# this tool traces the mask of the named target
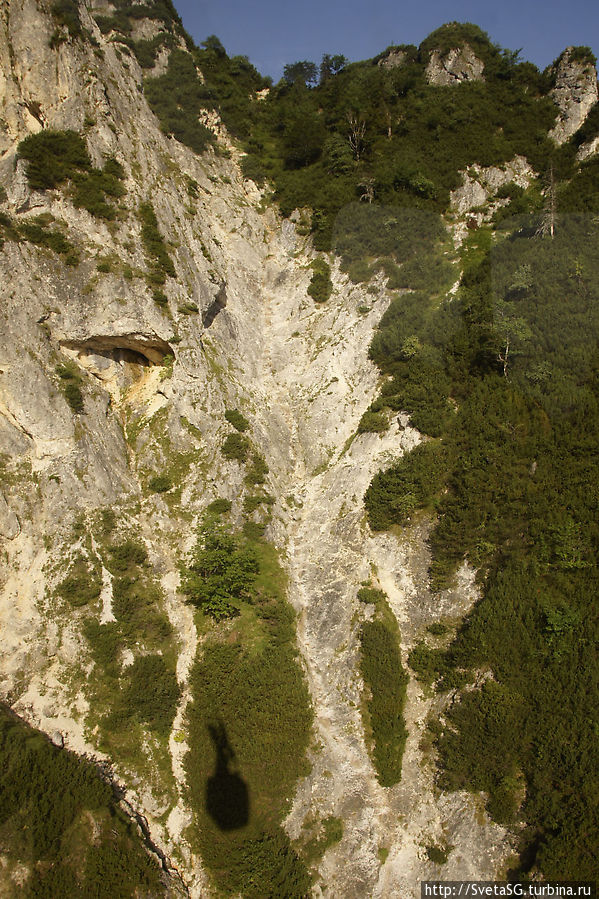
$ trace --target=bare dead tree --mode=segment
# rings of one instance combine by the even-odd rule
[[[349,112],[347,115],[347,120],[350,127],[350,131],[348,137],[349,144],[356,161],[359,161],[363,146],[363,138],[365,133],[366,121],[356,114]]]
[[[556,188],[553,165],[551,163],[547,180],[547,186],[545,192],[545,201],[539,226],[536,231],[536,236],[545,236],[549,235],[553,240],[558,217],[557,213]]]
[[[370,204],[374,201],[375,195],[375,180],[371,177],[366,177],[358,185],[362,191],[360,199],[366,201]]]

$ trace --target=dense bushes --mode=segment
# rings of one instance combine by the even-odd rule
[[[54,189],[78,172],[91,169],[91,160],[84,140],[77,132],[70,130],[66,131],[44,130],[23,139],[18,146],[18,156],[28,162],[26,171],[28,182],[31,188],[37,190]]]
[[[242,413],[235,409],[229,409],[225,411],[225,419],[239,432],[244,432],[248,430],[250,426],[248,421]]]
[[[204,151],[214,140],[214,136],[210,130],[199,121],[198,117],[202,110],[214,106],[209,90],[199,78],[192,56],[184,50],[176,49],[171,51],[167,70],[163,75],[145,80],[144,89],[149,105],[158,118],[161,129],[165,134],[172,136],[198,153]]]
[[[190,597],[192,603],[217,620],[232,617],[239,614],[241,601],[250,599],[253,584],[259,569],[258,560],[255,550],[245,541],[228,532],[223,528],[213,525],[205,528],[188,564],[183,570],[181,590]]]
[[[419,48],[408,48],[403,66],[388,68],[376,65],[376,60],[346,66],[335,75],[323,78],[317,87],[307,88],[301,79],[292,84],[285,80],[272,88],[266,100],[251,106],[246,117],[251,126],[245,148],[248,154],[243,165],[251,177],[271,179],[284,214],[309,205],[314,211],[312,227],[316,249],[330,251],[337,218],[347,205],[365,199],[354,212],[359,222],[376,208],[376,204],[442,211],[449,203],[449,192],[459,185],[459,171],[476,162],[485,165],[499,164],[521,153],[541,169],[555,149],[545,136],[555,120],[556,107],[546,94],[551,86],[531,64],[517,62],[517,54],[499,50],[480,29],[472,25],[453,24],[435,32]],[[455,46],[467,41],[485,64],[485,82],[462,83],[458,90],[426,84],[424,70],[431,50]],[[373,229],[385,239],[385,227]]]
[[[149,489],[154,493],[165,493],[172,489],[173,485],[168,475],[164,473],[160,473],[151,477],[148,483]]]
[[[375,530],[384,530],[395,524],[405,524],[414,511],[430,503],[439,491],[447,472],[447,460],[445,448],[442,444],[431,441],[417,447],[397,464],[375,476],[365,495],[365,503],[371,527]]]
[[[251,569],[249,581],[246,564],[241,565],[241,578],[232,578],[252,594],[235,600],[241,614],[229,625],[219,625],[219,630],[209,629],[191,676],[193,703],[188,707],[189,749],[185,765],[198,830],[196,835],[204,860],[221,889],[250,896],[284,895],[300,899],[308,894],[311,880],[281,826],[297,777],[306,771],[304,758],[310,730],[311,718],[308,693],[297,658],[293,612],[284,599],[285,579],[274,549],[262,541],[248,543],[230,534],[238,549],[227,555],[227,579],[242,547]],[[205,544],[199,555],[205,558]]]
[[[107,159],[102,169],[96,169],[92,165],[85,141],[77,132],[71,130],[63,131],[44,130],[25,139],[18,144],[18,157],[27,160],[26,175],[31,188],[37,190],[55,189],[67,181],[72,182],[72,198],[75,206],[87,209],[93,216],[110,220],[115,218],[116,210],[110,201],[119,199],[125,192],[122,182],[124,175],[123,167],[112,157]]]
[[[82,36],[83,30],[80,18],[79,9],[77,0],[55,0],[50,9],[52,16],[57,27],[52,36],[50,42],[51,47],[56,47],[65,40],[64,30],[66,30],[68,37],[74,39]]]
[[[485,576],[483,597],[447,649],[419,644],[410,653],[410,664],[420,678],[442,689],[459,688],[478,671],[493,678],[452,705],[445,726],[437,726],[442,786],[487,791],[490,814],[505,823],[523,819],[521,874],[537,864],[547,877],[596,877],[599,824],[594,803],[586,788],[598,763],[588,724],[599,706],[595,655],[586,649],[598,641],[597,624],[591,613],[597,584],[596,562],[599,536],[589,485],[597,481],[597,353],[599,293],[592,275],[599,261],[597,228],[589,218],[561,213],[554,238],[537,236],[539,216],[501,221],[502,236],[491,249],[484,234],[472,234],[463,249],[464,272],[458,297],[449,304],[420,304],[420,318],[408,295],[397,299],[385,317],[372,347],[377,363],[391,378],[376,405],[412,410],[420,427],[437,436],[374,478],[365,501],[373,528],[400,523],[416,508],[433,507],[439,514],[431,535],[433,586],[446,587],[465,553]],[[568,186],[559,195],[562,208],[575,200]],[[405,344],[411,333],[418,343]]]
[[[87,173],[76,172],[73,176],[73,203],[76,207],[85,209],[96,217],[112,221],[116,216],[116,211],[111,201],[120,199],[125,193],[125,189],[122,183],[124,176],[124,169],[118,161],[111,157],[105,162],[103,169],[91,168]]]
[[[180,694],[175,672],[171,667],[167,666],[163,657],[157,654],[139,656],[126,671],[126,685],[123,692],[124,706],[152,730],[166,736],[171,728]]]
[[[387,597],[383,591],[369,587],[362,587],[358,593],[360,601],[375,605],[375,617],[363,623],[360,630],[361,663],[360,670],[368,692],[365,701],[365,732],[372,735],[372,759],[380,784],[388,788],[401,780],[402,759],[407,735],[403,714],[408,678],[402,666],[397,623],[388,605]]]
[[[141,226],[141,239],[150,267],[150,271],[147,277],[148,282],[153,289],[155,301],[160,299],[165,295],[159,290],[166,282],[167,276],[176,278],[176,272],[164,240],[158,226],[158,222],[152,205],[149,201],[140,204],[138,215]]]
[[[90,564],[83,556],[79,556],[74,561],[66,578],[58,586],[57,591],[72,607],[81,607],[99,598],[102,584],[99,566]]]
[[[93,764],[66,750],[55,747],[43,735],[24,724],[4,705],[0,705],[0,834],[5,860],[10,865],[23,864],[30,873],[22,888],[24,897],[93,895],[101,899],[138,896],[140,889],[157,896],[165,894],[157,863],[144,850],[134,826],[121,812],[111,786],[102,779]]]
[[[326,302],[330,298],[333,288],[330,276],[330,266],[322,256],[318,256],[311,264],[313,272],[310,283],[307,290],[308,294],[318,303]]]
[[[221,447],[221,451],[224,457],[230,460],[235,460],[243,463],[247,460],[250,448],[250,441],[240,433],[228,434]]]

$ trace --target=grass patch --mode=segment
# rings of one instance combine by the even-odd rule
[[[302,855],[307,864],[311,867],[321,860],[326,851],[341,840],[343,836],[343,822],[341,818],[333,816],[329,816],[318,823],[316,834],[312,834],[302,847]]]

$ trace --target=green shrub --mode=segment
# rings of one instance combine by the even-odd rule
[[[78,368],[74,362],[68,362],[59,364],[56,368],[56,372],[60,380],[60,386],[64,396],[72,410],[78,414],[84,411],[84,403],[81,388],[82,379]]]
[[[181,691],[178,685],[175,671],[168,666],[161,655],[153,654],[136,658],[133,664],[126,669],[127,684],[124,689],[123,698],[124,705],[129,714],[138,716],[141,721],[149,726],[151,730],[166,736],[171,729]]]
[[[317,302],[326,302],[330,297],[332,293],[333,287],[330,275],[330,267],[322,255],[311,263],[311,267],[313,270],[313,274],[307,290],[308,294]]]
[[[69,575],[57,586],[57,592],[72,606],[76,608],[84,606],[99,598],[101,591],[102,583],[98,566],[93,567],[84,557],[80,556],[74,562],[69,571]]]
[[[241,170],[245,180],[253,180],[256,185],[261,186],[263,185],[267,177],[265,168],[262,162],[254,156],[246,155],[242,157],[240,164]]]
[[[102,34],[106,35],[113,31],[119,32],[120,34],[127,35],[131,33],[132,29],[132,25],[128,17],[120,11],[111,16],[101,15],[95,15],[94,18]]]
[[[387,430],[389,425],[387,417],[383,412],[366,411],[362,416],[358,425],[358,433],[372,432],[375,433],[381,433]]]
[[[206,512],[211,515],[221,515],[226,514],[231,511],[232,504],[230,500],[219,497],[210,503],[206,508]]]
[[[152,292],[152,297],[154,301],[159,307],[163,309],[168,307],[168,298],[164,291],[155,288]]]
[[[369,264],[364,260],[355,260],[348,265],[347,272],[348,276],[353,283],[362,283],[368,281],[374,273]]]
[[[195,314],[199,314],[199,308],[196,303],[189,301],[178,306],[178,308],[180,313],[186,315]]]
[[[430,648],[422,641],[412,648],[408,657],[408,663],[410,667],[415,673],[418,680],[426,684],[431,684],[435,681],[447,670],[446,661],[446,654],[444,650]]]
[[[176,271],[158,227],[158,222],[152,205],[149,201],[140,204],[138,215],[141,225],[141,237],[143,246],[151,266],[148,278],[151,284],[160,287],[165,284],[167,276],[176,278]],[[160,292],[160,297],[166,299],[162,292],[154,291],[154,299],[158,302],[156,294]]]
[[[116,212],[109,200],[119,199],[125,192],[123,185],[124,171],[120,163],[111,157],[106,160],[103,169],[93,168],[84,138],[74,130],[62,131],[45,130],[25,138],[17,147],[18,157],[27,160],[26,174],[30,187],[37,190],[54,189],[69,180],[73,182],[73,202],[76,207],[85,209],[95,216],[107,219],[114,219]]]
[[[250,446],[249,439],[238,433],[234,433],[227,436],[221,447],[221,452],[228,460],[236,460],[240,462],[245,462],[248,457]]]
[[[146,565],[148,557],[146,548],[140,543],[132,539],[128,539],[122,543],[111,546],[109,550],[111,557],[111,568],[116,572],[125,572],[132,564],[133,566]]]
[[[247,516],[251,514],[262,505],[271,505],[275,502],[274,497],[268,494],[259,494],[255,495],[248,495],[244,496],[243,507],[244,512]]]
[[[191,54],[179,49],[173,49],[169,56],[168,70],[162,75],[146,80],[144,84],[144,92],[151,108],[157,117],[162,131],[166,134],[172,136],[198,153],[202,152],[216,140],[211,131],[198,121],[198,117],[202,110],[213,107],[214,102],[210,91],[200,79]]]
[[[363,586],[358,590],[357,597],[359,601],[365,604],[372,604],[376,606],[378,610],[384,609],[387,604],[387,596],[384,591],[368,586]]]
[[[59,31],[60,27],[66,28],[70,38],[78,38],[82,36],[83,32],[79,12],[79,6],[77,0],[55,0],[50,9],[53,18],[58,26],[51,39],[50,46],[54,48],[60,44],[64,39]]]
[[[225,419],[239,432],[244,432],[250,429],[250,425],[247,419],[237,409],[229,409],[225,411]]]
[[[139,64],[143,69],[151,69],[155,64],[158,52],[160,48],[165,47],[172,49],[175,45],[175,41],[172,35],[163,33],[159,34],[148,40],[141,39],[136,41],[132,41],[131,46]]]
[[[88,171],[91,167],[91,161],[85,141],[78,133],[72,130],[62,131],[44,130],[26,138],[20,142],[17,148],[18,157],[27,160],[26,176],[31,189],[42,190],[55,188],[65,181],[73,177],[77,172]]]
[[[168,475],[161,473],[162,474],[155,475],[151,477],[148,483],[149,489],[154,493],[162,493],[167,492],[172,489],[173,485]]]
[[[17,237],[26,241],[48,249],[62,256],[66,265],[77,265],[79,261],[79,255],[73,244],[65,238],[60,230],[47,228],[48,220],[41,215],[32,220],[23,222],[18,226]]]
[[[253,453],[252,456],[251,464],[247,470],[244,480],[248,485],[254,486],[264,484],[269,470],[268,466],[263,456],[259,453]]]
[[[430,845],[426,847],[426,853],[429,860],[435,864],[441,865],[446,864],[452,847],[441,847],[434,845]]]
[[[397,635],[386,621],[376,619],[363,623],[360,633],[361,659],[360,668],[365,684],[370,691],[371,697],[366,703],[369,723],[371,728],[374,745],[372,752],[373,761],[379,783],[386,787],[393,785],[401,780],[401,766],[407,733],[403,717],[406,687],[408,679],[402,665]]]
[[[216,524],[205,527],[193,553],[190,564],[183,569],[181,590],[190,597],[189,601],[217,620],[234,616],[239,614],[239,601],[251,597],[251,589],[258,572],[258,561],[256,553],[247,543]]]
[[[89,644],[94,662],[106,673],[114,677],[118,674],[118,664],[122,643],[118,622],[108,622],[101,624],[94,618],[84,621],[83,633]]]
[[[84,208],[94,216],[108,220],[113,220],[116,216],[115,206],[109,201],[118,199],[125,194],[125,189],[121,182],[124,177],[124,172],[120,163],[113,159],[108,159],[102,170],[93,168],[83,173],[74,173],[73,178],[74,191],[73,196],[73,204],[78,208]]]
[[[395,465],[375,476],[365,495],[365,502],[370,526],[375,530],[383,530],[394,524],[403,524],[416,509],[430,502],[437,492],[447,471],[447,457],[444,446],[432,441],[421,445],[405,456]]]

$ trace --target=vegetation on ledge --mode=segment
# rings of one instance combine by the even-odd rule
[[[257,898],[273,895],[302,899],[309,894],[311,881],[305,866],[281,826],[298,777],[307,772],[305,757],[312,719],[308,691],[299,664],[295,639],[294,614],[285,597],[285,577],[273,546],[261,540],[242,538],[212,526],[211,534],[221,533],[218,551],[222,552],[222,540],[229,539],[231,546],[226,576],[220,583],[231,587],[227,601],[236,606],[237,615],[228,622],[207,626],[191,679],[193,702],[188,708],[189,750],[185,764],[197,828],[195,836],[205,862],[221,891]],[[204,573],[195,564],[191,580],[219,589],[219,585],[204,563]],[[205,563],[214,541],[205,537],[196,557]]]
[[[110,156],[101,169],[93,168],[84,138],[74,130],[60,131],[47,129],[29,136],[20,142],[17,149],[18,157],[27,161],[26,174],[29,185],[34,190],[55,189],[70,181],[72,201],[76,207],[85,209],[96,217],[111,220],[115,218],[116,212],[113,202],[123,196],[125,192],[123,185],[124,171],[120,163]]]
[[[361,661],[360,668],[366,690],[363,711],[366,737],[372,739],[371,755],[379,783],[388,788],[401,780],[402,760],[407,734],[403,714],[408,677],[402,665],[399,642],[400,636],[396,620],[389,606],[386,594],[381,590],[371,587],[362,587],[358,592],[358,598],[362,603],[374,605],[375,613],[373,619],[363,622],[360,631]]]

